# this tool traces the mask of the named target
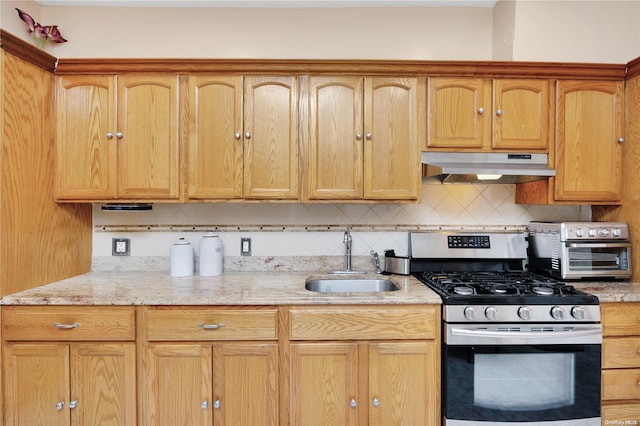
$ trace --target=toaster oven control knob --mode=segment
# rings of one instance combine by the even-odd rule
[[[579,306],[576,306],[571,309],[571,316],[576,319],[579,320],[584,320],[585,318],[585,309]]]
[[[475,318],[476,309],[474,307],[468,306],[464,308],[464,314],[465,318],[471,321],[473,321]]]
[[[588,231],[588,236],[591,237],[596,237],[597,235],[597,230],[593,228],[589,228]]]
[[[609,236],[609,232],[608,230],[603,228],[599,230],[598,235],[601,237],[607,237]]]
[[[523,320],[530,320],[531,318],[531,308],[527,307],[519,307],[517,313],[519,318],[520,318]]]
[[[485,315],[488,320],[495,320],[496,318],[497,311],[495,307],[490,306],[485,309]]]
[[[582,228],[577,228],[575,231],[576,236],[579,237],[584,237],[584,233]]]
[[[563,320],[565,316],[565,309],[561,307],[557,306],[553,306],[555,307],[552,307],[550,313],[553,319],[559,320]]]

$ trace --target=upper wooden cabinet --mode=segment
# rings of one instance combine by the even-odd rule
[[[308,82],[308,130],[308,167],[307,174],[308,200],[415,200],[419,198],[420,188],[420,153],[424,138],[424,118],[425,84],[423,79],[406,77],[310,76]]]
[[[513,151],[522,150],[544,152],[548,150],[550,135],[550,119],[552,115],[549,101],[550,97],[550,81],[543,79],[501,79],[487,80],[480,78],[443,78],[429,78],[428,113],[428,133],[427,148],[437,150],[454,150],[487,151],[494,150]]]
[[[298,199],[299,187],[298,101],[297,78],[289,76],[255,76],[198,74],[189,76],[188,136],[189,140],[188,171],[188,199]]]
[[[524,203],[551,204],[555,203],[580,204],[616,204],[620,202],[621,192],[623,125],[623,103],[624,83],[620,81],[567,81],[557,81],[557,108],[555,158],[556,177],[549,180],[518,185],[516,192],[516,202]]]
[[[61,76],[57,78],[56,91],[56,119],[57,169],[56,200],[86,201],[124,199],[176,200],[179,194],[178,98],[178,77],[174,74],[137,74]]]

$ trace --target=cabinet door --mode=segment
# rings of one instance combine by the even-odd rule
[[[6,426],[33,425],[59,426],[70,425],[69,398],[69,346],[62,344],[6,344],[3,363],[5,389],[4,393],[5,397],[4,412]]]
[[[620,199],[621,191],[621,162],[622,146],[617,140],[623,136],[623,82],[581,81],[558,81],[557,86],[556,170],[555,187],[555,199],[565,201],[616,201]]]
[[[422,110],[420,100],[420,87],[417,78],[365,78],[365,103],[364,126],[365,130],[364,153],[364,199],[387,199],[394,200],[418,198],[421,185],[420,144],[420,119]]]
[[[118,141],[118,198],[127,199],[178,199],[179,160],[178,139],[178,75],[161,75],[123,74],[118,77],[118,126],[123,136]]]
[[[71,345],[71,390],[70,401],[77,401],[76,406],[71,411],[73,425],[132,425],[136,423],[136,382],[135,375],[136,367],[135,344],[131,343],[105,344],[95,343],[85,343]]]
[[[62,76],[56,78],[56,200],[72,199],[81,200],[116,198],[116,149],[117,145],[115,115],[115,76],[98,75],[96,76]]]
[[[535,150],[544,151],[548,150],[549,140],[549,121],[550,106],[549,102],[550,84],[549,80],[494,80],[493,125],[494,132],[492,148],[517,150],[524,149],[528,151]]]
[[[278,352],[276,343],[255,344],[237,344],[228,343],[213,346],[213,376],[214,424],[221,426],[276,426],[278,422],[278,402],[279,398],[278,389]]]
[[[358,425],[360,406],[368,402],[358,399],[358,347],[356,343],[296,343],[291,345],[291,389],[290,412],[292,426],[341,426]]]
[[[244,83],[244,198],[298,199],[299,183],[298,99],[297,78],[292,76],[274,77],[246,76]]]
[[[484,133],[485,109],[489,109],[491,105],[484,105],[491,100],[484,98],[484,79],[458,78],[430,78],[428,96],[428,137],[427,144],[428,148],[463,148],[478,149],[483,148],[485,138]]]
[[[189,117],[188,197],[192,199],[227,199],[242,198],[243,182],[242,76],[201,75],[189,76]]]
[[[369,343],[369,396],[368,400],[369,408],[369,425],[390,426],[394,425],[417,426],[426,426],[439,424],[439,361],[436,344],[432,342],[419,342],[383,343]]]
[[[147,349],[146,382],[144,391],[147,412],[142,416],[150,425],[165,426],[174,426],[178,425],[191,426],[201,425],[212,426],[212,358],[210,345],[178,344],[153,344]]]
[[[309,80],[309,159],[308,174],[310,199],[362,199],[363,193],[363,77],[325,77],[311,76]]]

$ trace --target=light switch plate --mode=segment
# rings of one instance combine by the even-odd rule
[[[112,256],[130,256],[130,239],[126,238],[112,238]]]
[[[241,255],[244,256],[251,256],[251,238],[243,237],[241,237]]]

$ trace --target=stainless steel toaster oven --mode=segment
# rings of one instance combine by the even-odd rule
[[[631,263],[631,250],[632,246],[629,235],[628,224],[620,222],[529,222],[528,261],[530,270],[563,280],[629,280],[632,274]]]

